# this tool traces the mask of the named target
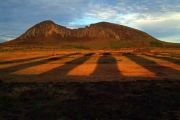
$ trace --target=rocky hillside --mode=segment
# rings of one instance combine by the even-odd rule
[[[72,29],[67,28],[63,26],[58,25],[52,21],[48,20],[37,24],[28,30],[23,34],[14,40],[4,43],[3,44],[3,45],[14,46],[48,46],[62,48],[69,48],[94,49],[94,48],[98,49],[113,48],[134,47],[160,47],[165,45],[165,43],[160,41],[144,32],[143,32],[139,30],[124,26],[116,24],[106,22],[102,22],[94,24],[89,25],[84,28]]]

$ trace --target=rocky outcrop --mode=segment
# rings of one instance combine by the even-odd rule
[[[136,29],[131,28],[121,25],[105,22],[95,23],[97,24],[92,24],[84,28],[72,29],[67,28],[63,26],[58,25],[52,21],[48,20],[49,21],[44,21],[37,24],[28,30],[23,34],[14,40],[10,41],[5,44],[11,44],[26,45],[24,44],[32,45],[30,44],[36,45],[38,42],[38,45],[54,45],[63,47],[63,45],[70,46],[76,45],[81,46],[81,45],[90,48],[94,48],[94,46],[96,46],[95,48],[115,48],[128,47],[149,46],[158,45],[162,45],[162,42],[159,41],[146,33]]]

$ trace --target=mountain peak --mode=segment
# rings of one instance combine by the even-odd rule
[[[57,24],[51,20],[46,20],[44,21],[43,21],[35,25],[34,27],[49,27],[47,26],[51,27],[49,26],[53,27],[51,26],[57,26]],[[32,28],[33,28],[33,27],[32,26]]]
[[[102,21],[102,22],[95,23],[90,25],[90,26],[101,25],[113,25],[113,23],[109,23],[109,22]]]
[[[60,26],[55,23],[51,20],[47,20],[43,21],[35,25],[28,30],[21,36],[18,38],[22,39],[26,39],[36,37],[40,38],[41,37],[46,37],[52,34],[53,33],[57,32]]]
[[[50,42],[54,45],[63,47],[66,46],[81,46],[89,48],[112,48],[129,47],[150,46],[153,44],[161,45],[162,43],[148,34],[138,30],[121,25],[115,24],[116,23],[102,22],[92,24],[88,27],[79,29],[70,29],[63,26],[61,26],[55,23],[51,20],[45,20],[35,25],[25,32],[24,34],[17,38],[13,41],[13,39],[11,43],[18,44],[24,44],[28,45],[31,44],[35,45],[38,43],[40,43],[44,45],[49,45]]]
[[[39,23],[40,24],[54,24],[56,23],[51,20],[46,20]]]

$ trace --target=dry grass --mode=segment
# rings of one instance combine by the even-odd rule
[[[99,58],[99,56],[97,55],[92,56],[89,60],[86,61],[82,64],[73,69],[67,73],[67,75],[72,76],[90,76],[96,68],[97,66],[97,61]]]
[[[66,64],[65,63],[72,60],[76,57],[78,57],[81,55],[76,56],[78,55],[73,55],[75,56],[71,56],[58,60],[60,59],[55,60],[54,58],[54,61],[47,62],[47,63],[34,66],[30,67],[29,67],[25,69],[20,70],[13,73],[12,74],[26,75],[41,74],[45,72],[47,72],[51,70],[62,66]]]
[[[116,58],[119,62],[118,63],[118,67],[122,75],[123,74],[124,76],[135,77],[155,77],[155,74],[152,72],[148,70],[139,64],[138,64],[135,62],[129,59],[128,57],[124,56],[116,56]]]
[[[78,82],[99,81],[112,81],[116,80],[120,81],[139,80],[145,79],[150,80],[163,80],[161,79],[178,80],[180,77],[180,65],[176,64],[165,59],[159,59],[152,56],[141,55],[139,52],[134,55],[122,55],[122,51],[107,50],[109,51],[101,50],[97,51],[89,50],[84,51],[80,51],[79,54],[72,54],[74,53],[78,53],[78,51],[48,51],[16,52],[3,52],[0,55],[0,79],[7,81],[74,81]],[[95,53],[91,54],[88,53]]]
[[[116,120],[120,119],[125,120],[178,120],[180,117],[180,107],[179,103],[180,99],[180,80],[180,70],[178,61],[171,61],[172,56],[167,59],[154,57],[157,55],[161,54],[154,50],[152,53],[138,52],[134,54],[119,50],[115,51],[111,50],[101,50],[97,51],[82,51],[78,54],[73,54],[79,51],[43,51],[21,52],[6,52],[0,53],[0,119],[4,120],[8,119],[9,120],[40,120],[38,119],[49,120],[55,119],[64,120],[78,119],[87,120],[99,119],[108,120]],[[178,56],[179,52],[174,52],[173,56]],[[148,56],[144,54],[150,54],[153,56]]]

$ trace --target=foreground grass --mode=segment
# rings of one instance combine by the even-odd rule
[[[135,82],[109,82],[75,83],[0,83],[0,119],[5,120],[37,120],[41,119],[46,120],[85,120],[91,120],[95,119],[100,120],[110,120],[114,119],[129,120],[176,120],[180,119],[180,81],[137,81]]]

